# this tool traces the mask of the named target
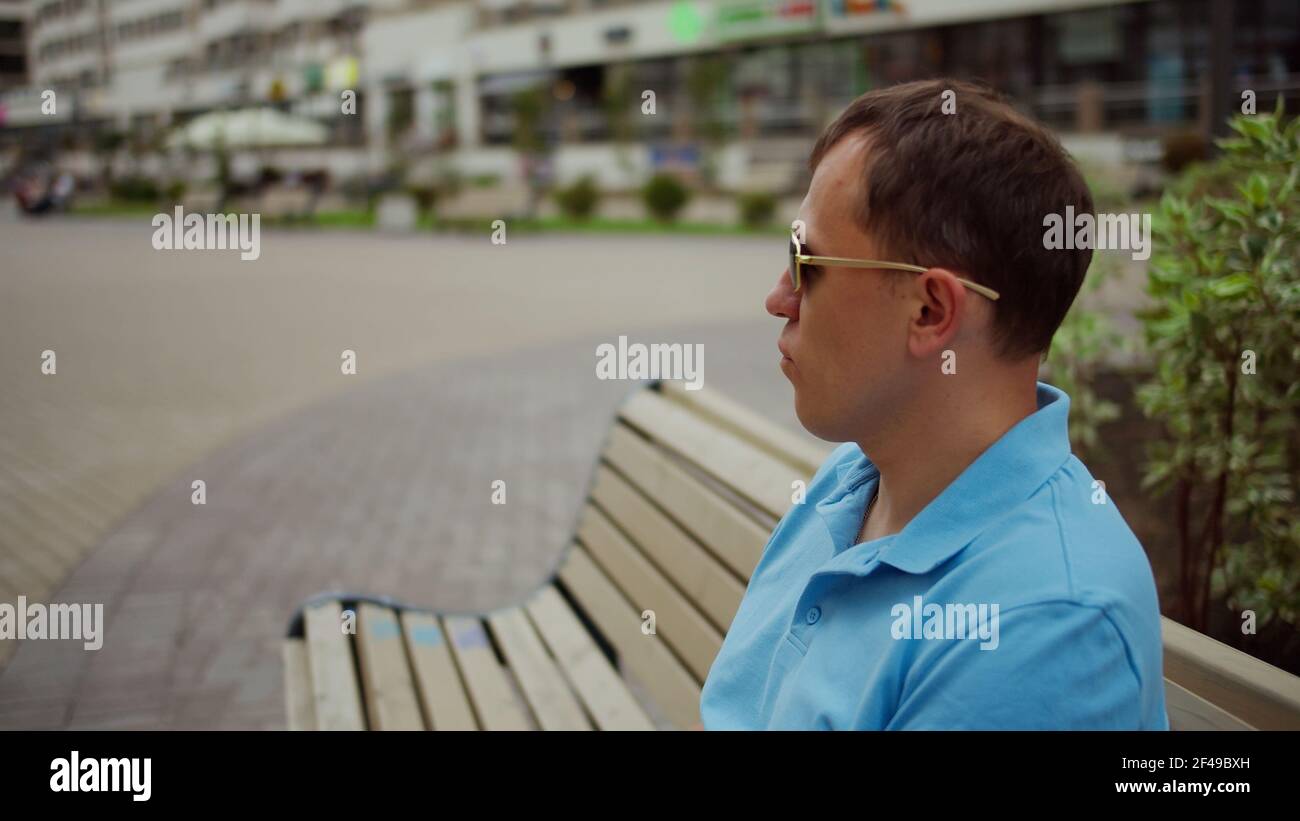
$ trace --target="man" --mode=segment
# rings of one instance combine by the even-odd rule
[[[1092,198],[1078,170],[1053,136],[986,89],[952,80],[906,83],[860,96],[821,136],[810,156],[813,177],[791,237],[791,263],[765,301],[768,312],[786,321],[778,344],[801,424],[823,440],[842,442],[771,536],[703,688],[701,707],[704,728],[857,729],[1166,729],[1158,601],[1147,556],[1103,488],[1071,453],[1067,433],[1068,396],[1037,379],[1039,363],[1081,285],[1092,252],[1044,248],[1046,215],[1092,212]]]

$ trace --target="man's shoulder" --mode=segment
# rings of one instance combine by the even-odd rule
[[[1054,601],[1099,607],[1113,613],[1117,609],[1136,609],[1148,616],[1159,615],[1152,568],[1144,549],[1103,486],[1076,457],[1071,456],[1040,488],[977,538],[967,550],[962,564],[972,563],[991,576],[1014,571],[1016,599],[1021,604]]]

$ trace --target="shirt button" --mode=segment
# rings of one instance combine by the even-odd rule
[[[806,618],[808,624],[814,624],[821,618],[821,607],[815,606],[807,611]]]

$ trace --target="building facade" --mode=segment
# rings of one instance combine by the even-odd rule
[[[81,128],[159,129],[211,109],[270,103],[330,123],[337,149],[416,156],[440,152],[487,171],[508,167],[513,149],[530,145],[555,148],[569,177],[586,164],[611,185],[671,158],[670,146],[713,146],[733,176],[766,158],[789,159],[844,105],[867,88],[939,74],[986,80],[1062,132],[1150,135],[1204,127],[1211,38],[1209,0],[384,0],[35,0],[27,3],[27,87],[3,95],[8,130],[50,127],[37,105],[40,91],[51,87],[72,100],[58,117]],[[1280,94],[1300,103],[1300,4],[1292,0],[1236,0],[1232,38],[1234,81],[1270,104]],[[340,103],[345,91],[357,95],[355,116]],[[746,146],[743,163],[735,158],[736,145]]]
[[[21,87],[28,82],[27,71],[26,34],[28,25],[26,0],[0,0],[0,92]]]

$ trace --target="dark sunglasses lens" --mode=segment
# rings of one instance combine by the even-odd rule
[[[796,257],[799,252],[798,246],[794,237],[792,235],[789,245],[789,253],[788,268],[793,290],[798,290],[800,285],[800,276],[799,265]]]

